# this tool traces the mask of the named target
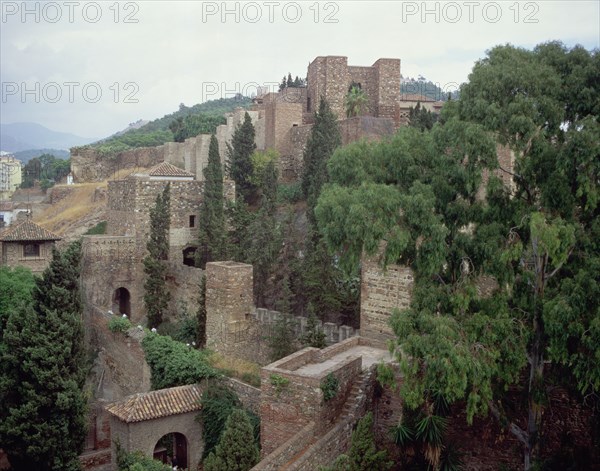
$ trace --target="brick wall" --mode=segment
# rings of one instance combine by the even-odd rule
[[[408,267],[396,265],[389,265],[385,271],[375,257],[363,257],[361,277],[361,305],[360,316],[361,336],[381,340],[394,339],[395,337],[389,324],[389,320],[393,309],[397,308],[401,309],[409,307],[414,280],[412,270]]]
[[[288,441],[301,429],[314,422],[314,435],[318,436],[326,432],[339,418],[345,405],[352,387],[361,374],[362,366],[362,357],[352,356],[314,373],[303,373],[296,370],[307,364],[321,363],[344,350],[350,348],[358,343],[358,339],[351,339],[323,350],[309,347],[262,368],[261,373],[261,433],[262,455],[266,456]],[[328,401],[324,400],[321,384],[329,374],[337,378],[339,386],[336,395]],[[288,384],[278,387],[274,377],[286,378]]]

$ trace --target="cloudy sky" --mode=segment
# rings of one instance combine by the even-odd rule
[[[251,95],[258,85],[274,85],[285,74],[305,76],[308,63],[318,55],[345,55],[351,65],[370,65],[380,57],[401,58],[404,77],[424,76],[450,91],[466,80],[474,62],[494,45],[508,43],[527,48],[548,40],[560,40],[569,46],[580,44],[589,49],[600,47],[600,10],[598,1],[470,1],[442,2],[382,1],[288,2],[284,1],[242,2],[165,1],[105,2],[15,2],[1,0],[0,48],[2,95],[0,119],[1,123],[36,122],[51,129],[96,138],[106,137],[139,119],[154,119],[176,110],[180,103],[190,105],[239,92]]]

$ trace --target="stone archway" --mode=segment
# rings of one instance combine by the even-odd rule
[[[182,463],[186,464],[188,469],[196,469],[201,460],[204,447],[202,425],[196,419],[201,406],[200,402],[202,390],[199,384],[195,384],[136,394],[127,397],[120,401],[107,406],[107,411],[111,414],[112,458],[113,466],[116,466],[116,442],[129,453],[138,450],[151,458],[157,452],[159,460],[167,456],[169,451],[178,457],[178,467],[183,468]],[[168,435],[174,437],[170,451],[161,440]],[[169,439],[165,443],[169,446]]]
[[[112,309],[115,314],[125,314],[131,318],[131,297],[129,292],[125,287],[120,287],[114,291],[112,301]]]
[[[197,247],[191,246],[191,247],[184,248],[182,252],[183,256],[183,264],[187,266],[195,267],[195,254],[196,256]]]
[[[168,464],[176,465],[180,468],[187,469],[189,461],[188,450],[188,441],[185,435],[177,432],[173,432],[165,435],[158,440],[155,446],[153,455],[154,459],[161,461]]]

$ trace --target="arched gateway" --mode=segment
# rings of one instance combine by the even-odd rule
[[[132,395],[120,401],[110,404],[106,409],[111,415],[112,457],[113,465],[116,469],[116,442],[129,453],[138,450],[151,457],[157,453],[159,458],[176,455],[179,467],[183,464],[190,469],[195,469],[201,459],[204,448],[201,424],[195,419],[200,409],[201,389],[199,385],[188,385]]]

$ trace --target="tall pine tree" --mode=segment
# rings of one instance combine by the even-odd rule
[[[217,139],[214,133],[211,137],[209,149],[208,164],[203,170],[205,181],[203,199],[200,209],[200,221],[199,248],[197,254],[197,263],[199,267],[204,268],[207,262],[226,259],[226,246],[223,185],[223,176]]]
[[[229,171],[231,179],[236,183],[236,199],[243,198],[246,202],[250,201],[254,189],[251,180],[253,170],[251,157],[256,148],[255,139],[255,130],[251,118],[246,111],[244,118],[244,122],[236,128],[232,138],[231,145],[228,149],[229,157]]]
[[[1,361],[4,365],[0,379],[0,442],[15,470],[80,470],[78,455],[82,452],[86,430],[86,399],[83,389],[87,371],[83,344],[82,309],[79,286],[79,273],[81,250],[81,242],[75,242],[62,252],[54,249],[52,260],[33,290],[33,303],[10,314],[2,340],[4,344]]]
[[[154,207],[150,208],[150,235],[147,244],[148,253],[143,261],[146,278],[144,286],[145,291],[144,298],[149,328],[157,327],[162,321],[170,300],[170,294],[166,287],[166,260],[168,260],[169,248],[170,212],[170,184],[167,184],[162,193],[157,195]]]

